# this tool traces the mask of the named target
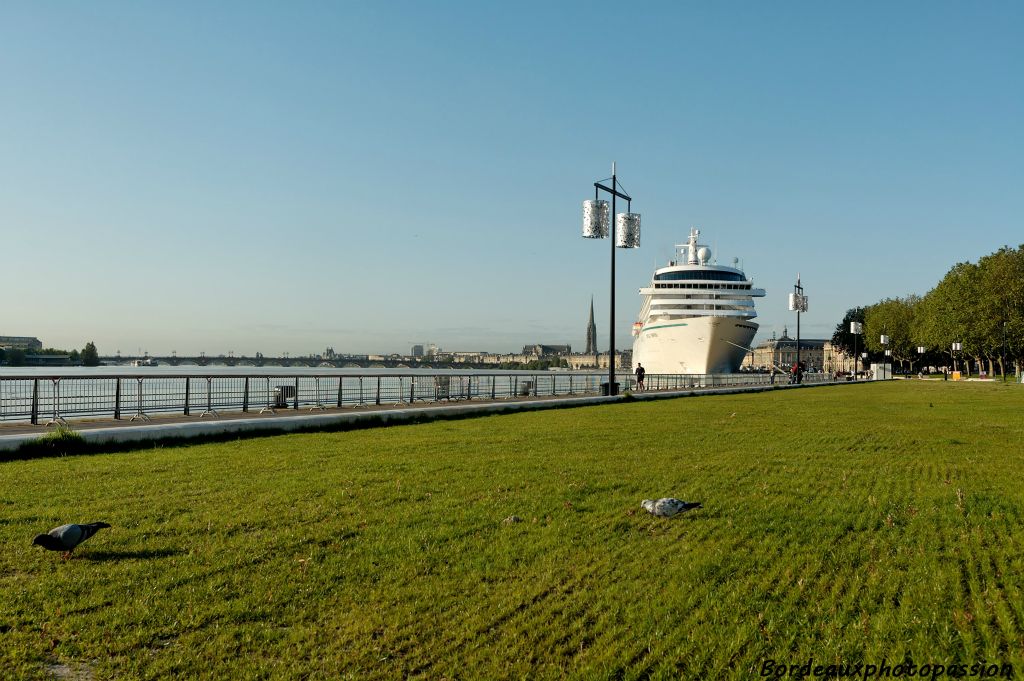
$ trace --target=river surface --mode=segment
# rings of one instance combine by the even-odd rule
[[[464,369],[406,368],[346,368],[295,366],[290,367],[272,366],[258,367],[254,366],[194,365],[160,365],[153,367],[137,367],[120,365],[93,367],[0,367],[0,378],[11,377],[44,378],[61,376],[74,377],[120,376],[126,377],[197,376],[290,376],[294,375],[313,376],[363,376],[464,375],[518,374],[523,375],[568,373],[565,369],[553,371],[541,370]],[[571,372],[578,374],[607,374],[607,369]]]

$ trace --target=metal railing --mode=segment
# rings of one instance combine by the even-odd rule
[[[66,419],[111,417],[117,420],[149,420],[151,416],[176,414],[217,418],[221,412],[272,413],[360,407],[469,400],[500,400],[513,398],[607,394],[607,375],[570,372],[542,372],[532,373],[379,375],[375,374],[199,375],[100,375],[92,376],[0,377],[0,422],[26,422],[43,425],[66,424]],[[782,384],[789,380],[777,377],[773,380],[769,374],[745,373],[708,375],[646,375],[646,391],[700,390],[719,387]],[[618,374],[619,391],[636,390],[635,377],[631,374]],[[832,382],[831,374],[805,374],[803,383]]]

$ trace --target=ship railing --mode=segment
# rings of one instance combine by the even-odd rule
[[[536,372],[377,374],[249,374],[154,375],[150,374],[92,375],[0,376],[0,422],[63,425],[69,419],[149,420],[155,417],[179,416],[214,419],[228,412],[258,415],[382,406],[397,407],[426,403],[444,403],[475,400],[501,400],[600,395],[607,384],[607,374],[594,372]],[[684,375],[648,374],[645,379],[646,391],[687,391],[722,387],[766,385],[773,383],[769,374],[743,373],[708,375]],[[624,372],[616,375],[619,392],[637,390],[635,374]],[[816,383],[831,379],[830,374],[805,374],[804,383]],[[777,375],[774,383],[787,382]]]

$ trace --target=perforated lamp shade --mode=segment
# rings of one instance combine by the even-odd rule
[[[609,202],[605,200],[587,200],[583,202],[583,221],[582,236],[585,238],[605,238],[609,236],[610,218],[610,213]]]
[[[618,213],[615,221],[616,229],[616,247],[621,248],[637,248],[640,246],[641,224],[641,218],[640,214],[628,213]]]

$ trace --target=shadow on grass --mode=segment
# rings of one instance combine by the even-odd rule
[[[169,557],[186,554],[184,551],[176,549],[149,549],[137,551],[97,550],[90,550],[73,556],[77,559],[93,561],[106,561],[129,560],[133,559],[140,560],[144,560]]]

